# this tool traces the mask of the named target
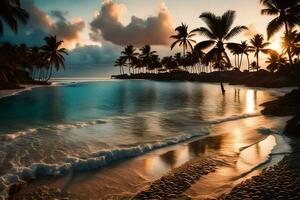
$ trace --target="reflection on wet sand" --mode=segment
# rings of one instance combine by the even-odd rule
[[[45,123],[51,122],[56,123],[63,121],[84,121],[88,119],[104,119],[105,123],[96,124],[86,127],[62,130],[48,128],[46,132],[40,132],[29,137],[22,138],[28,146],[33,146],[31,154],[25,154],[32,149],[24,151],[24,146],[18,145],[18,140],[12,142],[8,152],[6,163],[16,163],[20,166],[27,165],[34,162],[61,163],[68,155],[87,159],[91,152],[96,152],[104,149],[129,147],[150,142],[160,142],[166,139],[197,132],[203,132],[210,128],[210,135],[184,143],[164,148],[133,159],[124,160],[96,171],[84,173],[75,173],[51,183],[72,193],[82,199],[106,199],[114,195],[129,195],[138,191],[151,182],[191,159],[210,155],[228,157],[237,159],[237,171],[246,168],[243,161],[249,159],[248,154],[253,154],[253,159],[258,160],[265,152],[260,145],[253,145],[254,150],[244,156],[243,160],[238,160],[239,149],[261,139],[263,136],[256,134],[256,129],[271,124],[265,117],[254,117],[236,121],[226,122],[219,124],[201,123],[221,119],[226,119],[236,115],[252,114],[259,112],[258,105],[271,97],[262,91],[258,91],[228,86],[226,95],[220,95],[219,86],[206,84],[190,83],[166,83],[125,81],[121,84],[112,83],[98,84],[80,84],[73,87],[64,87],[40,91],[46,94],[39,97],[39,92],[35,91],[31,96],[22,96],[18,101],[35,99],[46,103],[45,105],[35,104],[31,107],[20,104],[25,114],[32,113],[38,113],[32,116],[20,115],[20,119],[14,119],[15,122],[23,125],[24,119]],[[0,124],[11,124],[9,120],[16,114],[10,110],[5,116],[1,116]],[[10,102],[3,102],[0,106],[5,111],[5,107],[12,107]],[[5,166],[9,170],[12,166]],[[38,110],[44,113],[34,112]],[[39,120],[35,118],[42,116]],[[28,113],[26,109],[31,109]],[[252,162],[248,162],[250,167]]]
[[[246,179],[259,173],[259,170],[255,171],[260,165],[265,163],[269,160],[269,155],[276,144],[276,140],[274,136],[270,135],[265,139],[257,143],[252,145],[241,151],[236,162],[229,162],[227,166],[221,167],[217,169],[215,173],[210,174],[193,185],[190,189],[186,191],[186,194],[194,199],[207,199],[216,198],[222,194],[229,192],[231,188],[235,185]]]
[[[160,176],[164,174],[172,169],[181,165],[187,161],[195,157],[202,156],[210,152],[214,152],[220,149],[222,142],[223,135],[218,135],[220,136],[207,137],[192,142],[182,146],[173,150],[168,151],[157,156],[153,156],[145,159],[145,167],[147,174],[151,174],[153,176]]]
[[[232,122],[228,122],[212,127],[210,135],[195,140],[190,142],[169,147],[152,152],[143,156],[113,164],[106,168],[92,172],[75,174],[65,178],[50,183],[50,185],[64,189],[72,194],[72,198],[87,199],[116,199],[125,197],[128,198],[149,185],[153,181],[164,175],[174,168],[193,158],[211,155],[228,160],[228,166],[220,168],[214,173],[208,175],[195,184],[191,189],[187,191],[189,196],[202,198],[213,193],[217,195],[229,188],[235,183],[231,179],[249,170],[258,163],[265,159],[275,144],[275,139],[271,135],[261,142],[250,147],[237,154],[236,150],[249,145],[264,138],[264,136],[255,133],[255,130],[265,124],[270,124],[268,128],[272,128],[272,124],[264,117],[256,117]],[[282,118],[272,119],[274,125],[279,124]],[[247,126],[249,120],[253,121],[251,126]],[[240,130],[235,132],[231,130]]]

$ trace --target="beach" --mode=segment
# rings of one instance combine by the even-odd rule
[[[63,84],[59,87],[49,87],[41,88],[15,96],[10,96],[12,102],[20,102],[18,109],[29,109],[41,111],[40,105],[23,103],[39,101],[44,98],[51,102],[45,105],[51,112],[44,110],[50,114],[57,105],[56,102],[68,99],[69,104],[61,104],[69,107],[54,111],[55,116],[66,116],[60,112],[68,110],[73,111],[73,105],[79,108],[86,105],[86,97],[93,95],[101,95],[103,104],[102,109],[97,113],[98,119],[90,117],[91,111],[81,112],[78,119],[74,118],[55,121],[46,121],[45,128],[40,124],[36,128],[35,119],[43,115],[32,115],[25,117],[29,122],[24,126],[24,116],[14,121],[20,120],[20,129],[2,138],[2,153],[8,152],[4,146],[8,146],[10,157],[2,157],[2,173],[18,170],[18,176],[26,182],[13,182],[5,191],[16,199],[28,198],[38,196],[77,199],[125,199],[132,198],[141,199],[182,197],[187,198],[220,197],[224,191],[229,191],[247,178],[258,175],[265,168],[278,163],[284,156],[282,147],[274,153],[274,147],[283,144],[289,145],[280,136],[286,121],[291,117],[265,117],[259,113],[259,105],[269,100],[274,100],[276,96],[288,91],[281,89],[276,91],[225,85],[228,89],[227,98],[223,100],[221,95],[218,102],[214,95],[219,93],[219,85],[183,82],[171,83],[144,81],[97,81]],[[129,105],[130,110],[126,115],[120,116],[114,112],[108,113],[103,112],[113,105],[123,105],[121,101],[117,104],[111,102],[111,91],[103,90],[108,85],[119,91],[136,91],[129,94],[126,98],[122,95],[124,102],[127,98],[136,100]],[[28,144],[25,151],[33,152],[30,157],[23,150],[19,148],[20,142]],[[171,97],[181,93],[185,93],[179,101],[170,101]],[[21,167],[9,169],[11,167],[7,159],[13,159],[16,155],[16,160],[10,160]],[[153,125],[139,128],[143,121],[151,121]],[[186,102],[184,109],[177,109],[178,102]],[[204,188],[200,185],[207,185],[206,189],[199,193],[197,187]],[[212,181],[221,179],[224,184],[218,185]],[[144,96],[144,102],[139,102],[138,94]],[[72,94],[81,90],[81,97]],[[118,112],[124,112],[124,108],[117,107]],[[103,117],[99,119],[99,113],[106,113]],[[14,110],[6,116],[15,115]],[[139,126],[133,124],[138,118]],[[199,110],[191,109],[199,105]],[[149,91],[156,95],[148,96]],[[228,177],[221,176],[225,171]],[[169,90],[175,86],[178,90]],[[110,136],[119,134],[119,138]],[[160,96],[160,92],[168,95]],[[198,97],[202,97],[202,101],[198,101]],[[9,124],[7,119],[2,122]],[[93,103],[90,109],[95,109]],[[8,103],[7,99],[1,103]],[[132,90],[122,89],[128,87]],[[210,89],[211,95],[206,91]],[[223,189],[219,191],[216,186]],[[232,177],[237,181],[231,181]],[[74,112],[73,117],[78,115]],[[222,103],[226,100],[227,104]]]
[[[18,86],[21,88],[17,89],[1,89],[0,92],[0,98],[8,97],[9,96],[16,95],[20,93],[25,91],[29,91],[35,88],[43,87],[47,87],[44,85],[33,85],[29,84],[28,86],[28,84],[24,85],[26,84],[22,84]]]

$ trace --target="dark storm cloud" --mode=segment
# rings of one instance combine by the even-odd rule
[[[126,44],[138,45],[138,46],[146,44],[155,45],[168,45],[170,40],[170,36],[173,32],[172,19],[166,7],[162,4],[159,12],[157,16],[151,17],[146,18],[148,19],[143,19],[133,16],[129,24],[125,27],[121,22],[121,15],[124,5],[112,2],[111,0],[106,0],[102,5],[101,10],[99,13],[90,24],[92,31],[90,34],[90,38],[95,41],[101,41],[101,37],[106,40],[118,45],[128,45]]]

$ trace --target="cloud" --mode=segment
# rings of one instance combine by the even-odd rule
[[[79,65],[84,64],[82,65],[97,64],[110,64],[114,62],[119,55],[121,51],[122,50],[118,47],[110,45],[99,46],[97,45],[82,45],[84,46],[77,45],[74,49],[69,51],[69,56],[66,57],[66,63],[69,65]]]
[[[76,19],[72,21],[69,21],[65,18],[66,12],[56,11],[51,11],[49,15],[40,9],[36,6],[34,0],[26,0],[22,5],[26,11],[30,14],[30,17],[27,24],[25,25],[20,24],[18,34],[14,35],[6,25],[4,35],[0,40],[3,41],[9,41],[16,44],[23,43],[30,45],[39,45],[43,44],[43,38],[50,34],[57,35],[58,39],[63,40],[68,44],[73,43],[77,43],[80,39],[80,32],[85,28],[85,23],[80,19]],[[50,16],[54,17],[53,20]]]
[[[173,32],[172,18],[165,5],[163,3],[161,6],[158,15],[149,17],[146,19],[142,19],[135,16],[132,16],[130,23],[128,25],[124,26],[121,21],[122,19],[122,13],[125,7],[123,4],[115,3],[111,0],[108,0],[103,3],[100,11],[90,24],[92,32],[91,31],[90,36],[91,40],[95,41],[100,42],[102,38],[115,44],[120,45],[126,45],[130,44],[140,46],[145,44],[156,45],[168,45],[170,41],[170,36]]]
[[[103,46],[93,45],[78,45],[73,49],[68,51],[69,55],[66,58],[66,71],[55,72],[54,76],[63,77],[108,77],[112,74],[117,74],[119,69],[113,66],[114,62],[120,54],[122,49],[118,46],[109,44],[104,44]]]
[[[50,30],[50,32],[54,35],[55,35],[60,39],[66,40],[64,41],[67,42],[79,42],[80,38],[80,34],[83,29],[84,29],[85,25],[84,21],[78,18],[79,19],[75,19],[71,22],[66,20],[65,15],[67,14],[66,12],[56,11],[51,11],[51,15],[58,19],[55,23],[51,25]]]

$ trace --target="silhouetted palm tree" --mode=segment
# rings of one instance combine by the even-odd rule
[[[140,49],[141,53],[139,56],[139,57],[141,60],[144,67],[146,67],[146,69],[148,69],[150,64],[151,63],[153,58],[152,58],[156,53],[156,51],[152,51],[151,48],[151,46],[150,45],[146,45]]]
[[[184,64],[184,57],[180,54],[182,53],[176,53],[174,56],[174,60],[176,61],[177,65],[177,67],[183,66]]]
[[[42,49],[44,53],[44,59],[47,65],[47,74],[45,78],[46,82],[47,81],[51,78],[53,69],[53,65],[57,71],[61,68],[65,69],[64,61],[65,61],[64,57],[64,53],[65,55],[69,55],[68,54],[65,48],[60,48],[63,43],[63,41],[57,41],[57,40],[56,36],[47,36],[49,37],[45,37],[44,39],[46,43],[42,48]]]
[[[235,58],[235,68],[241,69],[240,68],[241,63],[240,60],[241,60],[240,57],[242,54],[241,44],[237,43],[230,43],[226,45],[228,46],[227,47],[234,56]]]
[[[264,42],[264,38],[262,34],[256,34],[250,41],[250,42],[252,46],[250,46],[250,49],[254,52],[256,53],[254,55],[257,60],[256,62],[257,66],[256,66],[258,70],[260,68],[259,63],[259,53],[261,52],[267,54],[265,53],[269,53],[270,49],[265,48],[271,43],[267,42]]]
[[[123,75],[124,73],[124,69],[123,68],[126,64],[126,59],[125,58],[121,56],[122,57],[120,57],[116,60],[114,65],[115,67],[119,67],[120,73],[120,75]]]
[[[133,60],[136,59],[139,54],[137,53],[135,48],[131,45],[127,46],[126,46],[124,50],[124,51],[121,52],[121,53],[125,59],[128,64],[129,70],[129,74],[131,74],[131,70],[130,70],[133,66]]]
[[[155,74],[162,66],[162,65],[160,61],[160,59],[158,55],[152,55],[151,58],[149,66],[149,70],[152,71],[154,70]]]
[[[42,52],[41,48],[36,46],[31,48],[30,47],[29,58],[29,62],[31,66],[30,69],[32,73],[32,77],[35,78],[36,78],[37,74],[35,73],[39,72],[38,74],[38,78],[40,81],[41,72],[46,65],[46,63],[44,59],[44,52]]]
[[[260,11],[264,15],[266,15],[277,16],[268,24],[267,31],[268,38],[272,37],[275,33],[279,31],[283,26],[285,27],[285,31],[288,35],[289,34],[291,29],[292,28],[296,25],[300,25],[300,1],[298,0],[261,0],[262,4],[266,7]],[[292,60],[291,51],[289,47],[287,50],[290,62],[290,63],[294,62]]]
[[[2,43],[0,47],[0,81],[1,83],[5,83],[9,82],[14,75],[14,71],[16,70],[17,66],[15,55],[16,55],[16,46],[14,46],[9,43]]]
[[[285,57],[283,55],[276,52],[270,53],[270,56],[267,58],[266,63],[268,64],[267,68],[270,72],[274,72],[278,70],[281,67],[285,65],[287,61]]]
[[[289,33],[285,33],[283,37],[282,38],[282,45],[284,52],[284,53],[288,54],[288,50],[290,50],[291,55],[292,59],[294,56],[298,56],[298,60],[299,58],[300,40],[300,33],[297,31],[295,30]]]
[[[169,57],[164,57],[161,62],[162,66],[163,66],[168,70],[170,71],[176,69],[178,67],[177,63],[173,57],[171,56],[167,56]]]
[[[257,64],[254,60],[253,63],[252,61],[250,65],[252,70],[258,70],[257,65]]]
[[[171,46],[171,50],[178,44],[183,47],[183,56],[185,57],[186,52],[189,47],[191,51],[192,49],[193,51],[193,46],[192,44],[197,42],[195,40],[191,39],[194,35],[194,34],[188,31],[188,25],[182,23],[180,27],[179,25],[175,30],[177,33],[176,35],[172,35],[171,38],[175,39],[175,41]]]
[[[240,69],[241,69],[241,67],[243,59],[243,55],[246,55],[247,59],[248,67],[247,67],[249,72],[250,68],[249,52],[253,51],[249,45],[248,45],[247,41],[243,41],[239,44],[240,43],[231,43],[227,44],[227,48],[231,50],[231,52],[235,55],[237,55],[237,62],[236,66]],[[241,58],[239,58],[239,55],[241,55]]]
[[[203,57],[203,62],[208,65],[212,61],[214,62],[216,67],[220,70],[224,70],[224,66],[231,66],[229,58],[225,50],[224,44],[226,44],[225,42],[229,40],[248,28],[244,26],[238,26],[231,28],[233,24],[235,17],[235,11],[230,10],[226,12],[221,16],[216,16],[215,14],[208,12],[203,13],[199,16],[205,23],[208,27],[203,27],[193,30],[193,32],[197,32],[209,38],[209,40],[203,41],[199,43],[195,46],[195,51],[206,49],[212,46],[215,46]],[[225,89],[224,89],[222,81],[220,83],[221,85],[222,93],[225,93]],[[225,60],[228,64],[224,65]]]
[[[18,20],[25,24],[27,21],[29,17],[28,13],[22,8],[21,9],[20,1],[18,0],[1,0],[0,3],[0,35],[4,34],[3,33],[3,21],[11,28],[13,32],[17,33],[18,28],[17,27],[17,22]]]

